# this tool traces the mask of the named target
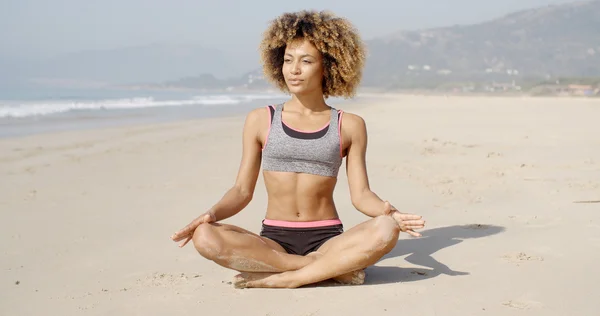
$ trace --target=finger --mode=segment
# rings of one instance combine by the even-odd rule
[[[185,238],[190,234],[202,223],[203,219],[196,219],[179,231],[175,233],[172,237],[173,240],[177,241],[181,240]]]
[[[171,237],[172,240],[176,242],[180,241],[181,240],[186,237],[188,236],[186,235],[182,235],[181,232],[178,232],[174,233]]]
[[[186,229],[183,229],[175,233],[171,236],[171,239],[176,242],[181,240],[185,238],[190,234],[184,230]]]
[[[180,235],[175,238],[173,238],[174,243],[175,242],[178,242],[187,238],[191,236],[192,236],[191,232],[190,234],[184,235]]]
[[[193,237],[194,236],[189,236],[184,242],[179,245],[180,248],[184,247]]]
[[[186,234],[193,232],[203,221],[203,218],[198,218],[194,220],[183,229],[184,230]]]
[[[194,230],[191,230],[187,229],[187,225],[186,228],[184,228],[177,232],[172,235],[172,239],[175,241],[178,241],[183,239],[190,235],[193,231]]]
[[[415,220],[419,220],[423,217],[422,216],[413,214],[400,214],[399,217],[404,221]]]
[[[421,237],[421,234],[418,233],[411,230],[410,230],[405,231],[412,236],[415,237]]]
[[[403,223],[407,225],[424,225],[425,221],[421,220],[403,220]]]

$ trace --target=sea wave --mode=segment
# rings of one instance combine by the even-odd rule
[[[158,100],[153,97],[140,97],[81,101],[83,100],[37,101],[20,102],[16,101],[0,101],[0,118],[21,118],[35,116],[43,116],[64,113],[74,111],[107,110],[144,108],[159,107],[182,106],[201,106],[234,105],[258,100],[279,99],[283,97],[280,95],[222,95],[196,96],[186,99]]]

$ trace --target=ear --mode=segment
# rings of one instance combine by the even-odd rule
[[[322,72],[323,74],[321,80],[322,81],[321,84],[322,90],[325,91],[327,86],[328,79],[329,73],[327,68],[325,67],[324,66]]]
[[[321,59],[322,71],[324,77],[328,76],[329,74],[329,70],[331,66],[331,62],[329,58],[327,58],[326,54],[321,52],[320,54]]]
[[[322,68],[322,87],[324,91],[326,87],[329,75],[330,63],[328,59],[323,55],[325,54],[321,54],[322,58],[321,60]]]

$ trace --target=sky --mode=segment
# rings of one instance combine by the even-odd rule
[[[389,34],[399,30],[477,23],[492,19],[517,10],[574,1],[568,0],[373,0],[366,1],[340,0],[306,0],[302,1],[244,0],[113,0],[93,1],[71,0],[0,0],[0,57],[46,57],[64,53],[85,50],[108,49],[162,42],[187,43],[198,43],[207,47],[218,48],[228,52],[254,52],[258,45],[261,34],[271,19],[284,12],[306,9],[330,10],[351,20],[358,29],[364,39],[368,39]]]

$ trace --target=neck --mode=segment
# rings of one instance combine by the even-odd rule
[[[292,94],[292,97],[289,103],[292,107],[305,114],[309,114],[313,112],[320,112],[330,108],[326,103],[324,98],[322,94],[318,93],[310,93],[312,94],[302,95]]]

